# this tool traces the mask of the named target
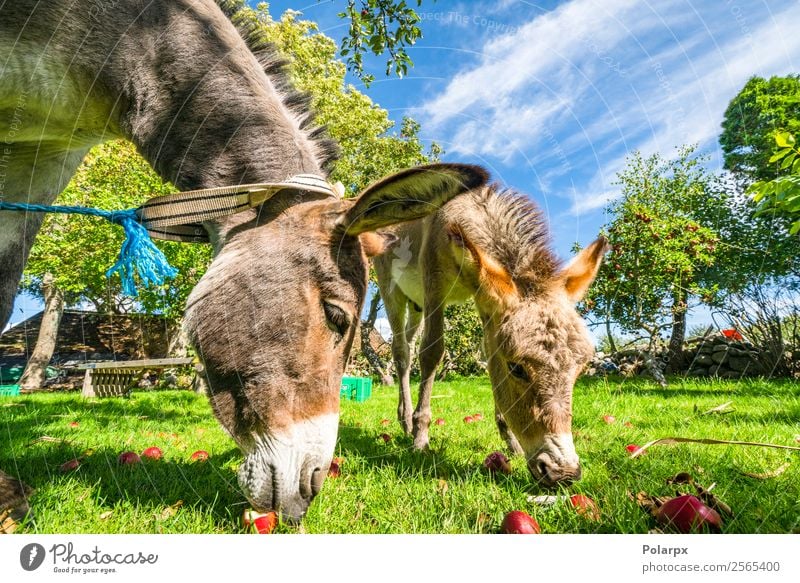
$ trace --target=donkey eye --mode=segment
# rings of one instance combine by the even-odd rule
[[[528,375],[523,366],[517,363],[513,362],[508,362],[508,371],[511,375],[520,380],[526,381],[530,380]]]
[[[341,308],[333,304],[323,301],[323,307],[328,327],[333,331],[341,336],[344,336],[349,326],[349,321],[346,312]]]

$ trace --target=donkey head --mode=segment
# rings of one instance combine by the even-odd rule
[[[530,472],[537,481],[547,486],[560,482],[580,479],[581,472],[571,433],[573,386],[578,376],[593,354],[593,347],[584,323],[575,309],[575,303],[581,300],[595,277],[607,247],[606,239],[600,238],[578,254],[570,264],[533,286],[526,286],[524,275],[514,280],[502,266],[477,250],[472,250],[479,276],[480,293],[475,297],[485,325],[485,343],[496,406],[524,449]]]
[[[321,488],[333,455],[337,435],[340,384],[367,290],[369,258],[390,248],[396,237],[378,232],[381,228],[427,215],[455,196],[487,181],[486,173],[478,167],[450,164],[440,164],[403,171],[370,187],[355,200],[328,199],[304,201],[278,195],[261,207],[259,216],[230,229],[214,261],[187,301],[186,328],[205,365],[210,399],[216,415],[246,455],[239,472],[239,484],[254,507],[260,510],[279,510],[288,520],[299,520]]]

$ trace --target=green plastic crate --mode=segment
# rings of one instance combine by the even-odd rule
[[[365,401],[371,396],[372,390],[372,379],[368,377],[343,377],[340,390],[340,397],[361,402]]]
[[[20,393],[20,385],[0,385],[0,397],[7,396],[18,396]]]

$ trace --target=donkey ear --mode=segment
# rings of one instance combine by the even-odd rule
[[[578,254],[568,265],[563,268],[559,275],[559,279],[571,301],[577,302],[581,300],[596,276],[602,262],[603,256],[611,248],[606,238],[601,236]]]
[[[372,231],[398,223],[421,218],[436,211],[444,204],[457,195],[485,184],[488,179],[488,174],[484,169],[478,166],[460,164],[435,164],[412,168],[387,177],[365,189],[352,206],[347,209],[337,220],[337,226],[344,229],[348,235],[358,235],[368,231]]]
[[[482,251],[467,237],[459,226],[451,225],[448,229],[448,236],[452,243],[468,252],[474,263],[477,271],[481,294],[497,304],[507,305],[519,297],[518,289],[511,275],[504,266]]]

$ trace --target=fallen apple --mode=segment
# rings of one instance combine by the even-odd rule
[[[157,447],[149,447],[142,452],[142,456],[150,459],[157,460],[162,459],[163,453],[161,449]]]
[[[331,462],[328,473],[328,477],[335,478],[339,477],[341,472],[340,468],[340,464],[335,461]]]
[[[605,423],[607,424],[611,424],[615,423],[616,420],[614,416],[610,415],[604,415],[602,418]]]
[[[507,475],[513,473],[508,459],[502,452],[494,451],[485,458],[483,465],[492,474],[499,472]]]
[[[194,461],[205,462],[209,457],[208,451],[202,450],[198,450],[191,454],[190,460]]]
[[[577,494],[570,496],[569,500],[571,504],[575,509],[577,513],[591,520],[595,520],[596,521],[600,519],[600,514],[599,509],[595,502],[590,498],[581,494]]]
[[[626,444],[626,449],[629,453],[633,454],[640,450],[641,449],[639,445],[633,444],[628,444],[627,446]]]
[[[390,420],[385,418],[381,420],[381,425],[383,426],[387,426],[390,424]]]
[[[664,503],[655,513],[656,521],[663,525],[671,526],[681,533],[688,533],[706,528],[711,531],[717,532],[721,529],[722,520],[719,514],[696,497],[691,495],[683,495],[671,499]]]
[[[249,529],[254,527],[259,534],[270,534],[274,529],[278,522],[277,512],[259,513],[253,510],[245,510],[243,514],[243,523],[245,527]]]
[[[475,420],[473,416],[467,416],[463,418],[464,423],[473,423]]]
[[[128,451],[121,453],[118,457],[118,463],[122,465],[127,465],[136,464],[141,462],[140,456],[136,453],[132,451]]]
[[[389,443],[391,440],[391,436],[388,434],[384,433],[379,436],[385,443]]]
[[[74,421],[69,424],[71,426],[69,427],[76,428],[80,426],[79,422],[75,421]]]
[[[80,463],[79,459],[72,459],[68,461],[61,464],[59,468],[60,472],[65,473],[76,470],[80,467]]]
[[[624,426],[627,428],[632,428],[635,426],[630,422],[628,421],[624,423]]]
[[[445,425],[445,420],[442,418],[437,418],[435,422],[435,423],[437,426],[441,426]]]
[[[507,513],[502,523],[501,528],[502,533],[507,534],[538,534],[541,532],[538,522],[525,512],[516,510]]]
[[[480,413],[476,413],[472,415],[474,421],[480,421],[483,419],[483,415]]]

